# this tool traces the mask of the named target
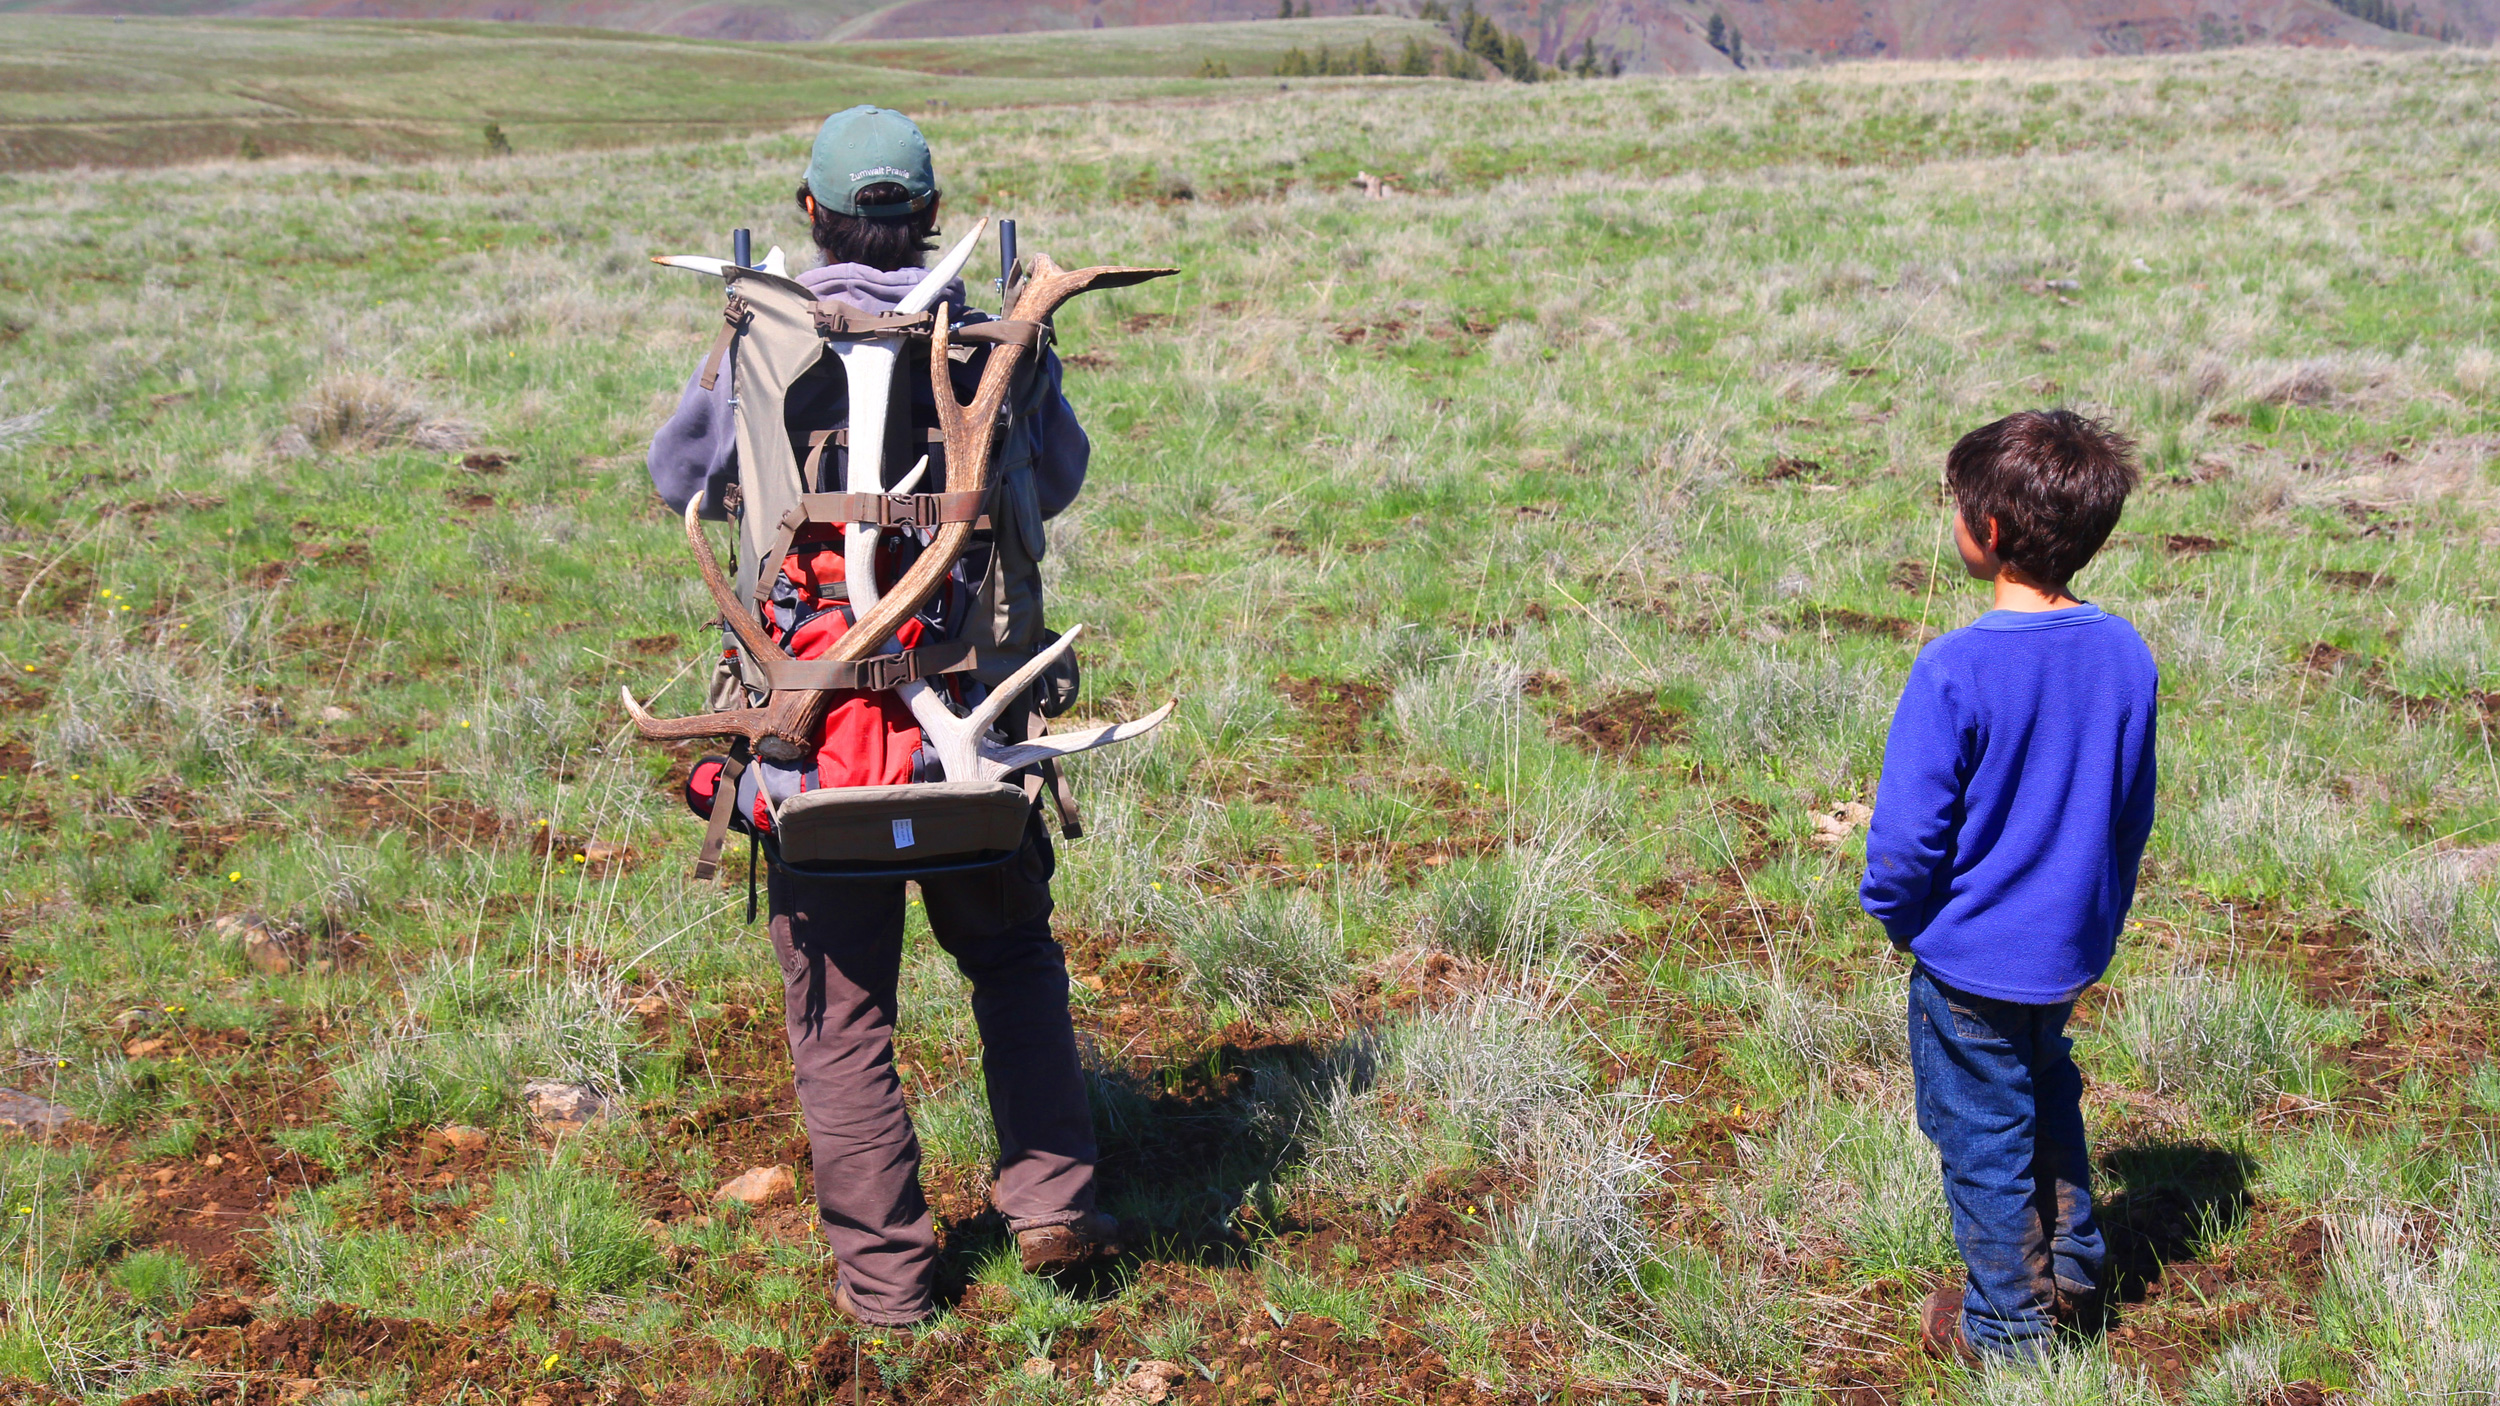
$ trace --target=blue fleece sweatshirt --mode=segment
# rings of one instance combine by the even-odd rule
[[[2047,1005],[2072,998],[2101,977],[2135,894],[2139,864],[2154,816],[2158,674],[2150,651],[2129,623],[2088,603],[2045,613],[1995,611],[1928,644],[1914,664],[1891,726],[1868,840],[1861,906],[1943,983],[1980,996]]]

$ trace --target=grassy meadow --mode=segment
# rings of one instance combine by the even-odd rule
[[[514,155],[716,139],[820,122],[829,95],[915,110],[1212,95],[1223,88],[1195,80],[1203,65],[1246,78],[1270,73],[1288,48],[1352,53],[1367,42],[1393,63],[1410,40],[1431,49],[1451,46],[1446,28],[1405,18],[1364,17],[1060,31],[954,39],[825,44],[716,41],[616,31],[482,22],[307,19],[96,18],[8,13],[0,0],[0,170],[159,165],[293,156],[393,160],[489,155],[488,123]]]
[[[2500,1382],[2500,637],[2500,361],[2490,294],[2500,270],[2500,71],[2491,54],[2240,51],[2162,59],[1517,86],[1397,80],[1196,85],[1185,99],[929,109],[953,226],[1000,214],[1064,262],[1177,262],[1186,277],[1075,303],[1059,323],[1093,476],[1050,537],[1055,622],[1087,622],[1088,717],[1183,703],[1157,737],[1079,764],[1090,834],[1063,847],[1058,891],[1115,1211],[1141,1240],[1116,1271],[1062,1286],[1021,1275],[982,1193],[991,1146],[963,983],[921,935],[906,950],[900,1054],[945,1231],[946,1313],[921,1330],[851,1333],[834,1317],[778,1024],[776,971],[737,870],[694,887],[680,753],[635,741],[614,690],[696,708],[710,610],[640,454],[718,325],[718,288],[646,257],[722,250],[732,225],[795,248],[803,128],[642,147],[393,164],[314,158],[0,177],[0,1042],[9,1086],[76,1115],[53,1137],[0,1137],[0,1397],[189,1406],[394,1403],[1110,1402],[1141,1359],[1178,1363],[1185,1403],[2489,1401]],[[1863,828],[1893,696],[1921,640],[1982,610],[1945,542],[1938,471],[1957,434],[2007,410],[2056,402],[2102,412],[2142,442],[2149,483],[2078,588],[2139,626],[2164,667],[2163,795],[2136,922],[2077,1024],[2119,1302],[2107,1330],[2035,1371],[1972,1375],[1918,1354],[1910,1308],[1956,1264],[1903,1061],[1903,964],[1854,906]],[[589,1085],[607,1116],[565,1128],[532,1117],[529,1080]],[[785,1164],[799,1192],[754,1209],[715,1198],[731,1177]],[[792,84],[816,110],[898,93],[831,73]],[[1394,177],[1394,199],[1351,194],[1357,167]]]

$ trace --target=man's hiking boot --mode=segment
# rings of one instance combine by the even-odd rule
[[[1975,1364],[1979,1357],[1963,1333],[1961,1319],[1966,1290],[1958,1285],[1936,1288],[1922,1302],[1919,1315],[1920,1343],[1932,1355]]]
[[[1119,1224],[1113,1216],[1090,1211],[1077,1221],[1028,1229],[1015,1233],[1022,1266],[1027,1273],[1050,1275],[1064,1272],[1120,1253]]]

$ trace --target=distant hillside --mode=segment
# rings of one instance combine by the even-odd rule
[[[1703,71],[1883,58],[1932,59],[2149,53],[2254,44],[2406,46],[2449,39],[2484,45],[2500,38],[2499,0],[1899,0],[1483,0],[1482,9],[1504,28],[1526,35],[1543,61],[1566,61],[1588,47],[1634,71]],[[519,21],[721,39],[866,42],[1231,22],[1275,22],[1277,6],[1262,0],[790,0],[0,0],[0,10],[82,15],[281,16]],[[1381,10],[1374,0],[1308,0],[1320,20]],[[1391,0],[1391,9],[1410,12],[1420,0]]]

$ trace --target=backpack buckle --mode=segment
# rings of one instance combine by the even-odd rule
[[[870,692],[896,689],[921,677],[914,651],[907,650],[896,654],[872,656],[857,662],[859,689]]]

